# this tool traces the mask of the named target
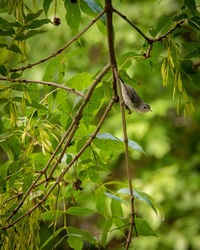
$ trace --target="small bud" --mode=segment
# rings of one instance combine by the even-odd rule
[[[60,25],[61,21],[60,23],[60,18],[54,17],[53,22],[56,26]]]

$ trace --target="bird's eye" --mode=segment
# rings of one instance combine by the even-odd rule
[[[144,106],[144,109],[146,109],[146,106]]]

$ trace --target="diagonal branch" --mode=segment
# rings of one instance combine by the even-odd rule
[[[103,115],[95,131],[90,137],[83,147],[82,148],[77,154],[68,166],[67,166],[56,180],[56,182],[55,182],[44,196],[41,201],[31,208],[25,213],[17,219],[11,223],[6,226],[1,229],[4,230],[5,230],[11,227],[28,215],[29,215],[42,204],[44,203],[53,190],[62,180],[64,176],[73,165],[78,159],[81,155],[92,142],[95,138],[101,127],[106,117],[111,109],[113,105],[116,101],[115,98],[112,98]]]
[[[71,92],[75,93],[77,95],[81,96],[83,98],[86,96],[82,93],[72,88],[62,85],[52,82],[40,81],[33,80],[23,79],[13,79],[6,77],[0,77],[0,80],[3,80],[13,82],[17,82],[29,84],[27,83],[33,83],[45,85],[52,86],[59,88],[64,89]]]
[[[88,103],[91,96],[95,88],[105,74],[110,70],[111,66],[109,65],[107,65],[97,77],[93,83],[92,84],[87,94],[76,115],[73,122],[72,121],[72,126],[74,126],[72,129],[70,134],[57,160],[52,168],[48,177],[48,179],[49,181],[50,180],[55,170],[55,169],[60,162],[63,157],[65,152],[71,141],[78,127],[79,122],[82,116],[82,112],[87,103]],[[47,184],[46,184],[47,186],[48,182],[47,180]]]
[[[26,198],[34,187],[35,187],[38,181],[42,176],[42,175],[46,173],[52,161],[55,157],[58,151],[61,147],[68,135],[70,134],[69,138],[65,144],[64,148],[61,153],[53,167],[54,170],[56,167],[60,162],[64,154],[67,147],[68,147],[75,132],[78,127],[79,122],[82,116],[82,112],[87,103],[88,103],[91,96],[95,88],[105,74],[110,70],[111,66],[109,65],[108,65],[104,67],[104,68],[99,74],[94,81],[91,86],[84,100],[76,114],[74,119],[64,136],[51,156],[51,157],[36,179],[31,185],[21,200],[16,208],[15,208],[7,219],[8,220],[10,220],[14,214],[18,213],[17,212],[23,204]],[[52,170],[51,173],[51,177],[53,173],[53,171]]]
[[[68,47],[75,41],[79,39],[81,35],[82,35],[97,21],[105,12],[105,10],[104,10],[94,19],[93,19],[91,23],[87,26],[77,35],[72,38],[72,40],[71,40],[67,43],[61,48],[57,50],[57,51],[53,53],[49,56],[35,63],[31,64],[29,64],[20,68],[11,69],[10,72],[16,72],[21,70],[22,71],[23,71],[29,68],[33,68],[32,67],[47,61],[48,60],[52,58],[57,56],[58,55],[64,50]]]
[[[113,8],[113,12],[117,13],[117,14],[130,24],[139,34],[143,36],[146,41],[150,44],[152,43],[153,39],[146,36],[137,26],[124,15],[120,12],[117,10]]]

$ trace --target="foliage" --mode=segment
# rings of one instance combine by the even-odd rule
[[[90,92],[91,87],[100,71],[108,62],[106,23],[106,14],[99,17],[89,30],[85,30],[86,26],[103,11],[104,1],[84,0],[67,0],[60,2],[50,0],[36,1],[0,1],[0,39],[0,140],[1,154],[0,179],[1,227],[0,236],[2,249],[45,249],[68,246],[74,249],[88,249],[91,245],[110,249],[126,240],[129,228],[130,202],[130,190],[122,166],[124,147],[122,128],[119,107],[115,104],[109,114],[107,108],[112,96],[112,75],[110,70],[105,71],[82,110],[80,110]],[[114,29],[116,52],[119,74],[129,84],[134,86],[150,103],[154,113],[143,115],[134,114],[127,117],[129,155],[134,162],[133,192],[137,209],[133,234],[140,237],[133,239],[133,248],[150,249],[197,249],[200,243],[198,238],[200,229],[195,220],[199,207],[198,203],[199,175],[197,171],[200,147],[197,139],[199,118],[199,50],[199,30],[200,24],[199,3],[193,0],[175,1],[145,1],[113,1],[114,7],[133,19],[150,39],[145,39],[115,13]],[[108,115],[103,125],[98,127],[104,112]],[[69,92],[59,87],[60,85],[71,88]],[[24,79],[36,79],[35,82],[23,82]],[[76,38],[83,29],[87,33]],[[72,39],[73,45],[63,48]],[[152,16],[152,12],[156,5],[158,11]],[[27,197],[19,207],[20,202],[27,193]],[[45,168],[51,158],[52,162],[49,167]],[[55,19],[61,19],[61,26]],[[58,83],[57,88],[50,83]],[[74,88],[80,95],[73,92]],[[29,189],[34,182],[34,187]]]

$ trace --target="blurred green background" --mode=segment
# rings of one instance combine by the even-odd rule
[[[150,194],[161,207],[164,214],[164,219],[161,213],[157,215],[144,202],[136,202],[136,212],[147,220],[159,237],[146,237],[134,238],[130,249],[144,250],[149,249],[172,249],[177,250],[200,249],[200,139],[200,96],[199,91],[189,85],[185,87],[191,96],[195,109],[191,117],[177,116],[176,111],[176,102],[172,100],[172,79],[166,87],[162,86],[160,67],[151,69],[146,65],[145,60],[138,62],[134,60],[127,73],[133,79],[132,85],[141,95],[146,102],[150,104],[153,112],[145,114],[126,114],[128,137],[141,145],[147,154],[130,153],[130,163],[134,177],[133,182],[134,187]],[[94,74],[108,62],[106,37],[94,26],[74,44],[62,54],[65,58],[65,76],[66,80],[75,74],[83,72],[88,72]],[[145,32],[156,25],[159,19],[164,15],[170,15],[177,11],[181,1],[171,0],[156,1],[152,0],[134,1],[117,1],[113,1],[114,6],[132,20]],[[58,0],[58,8],[57,15],[61,20],[61,25],[56,27],[49,24],[49,32],[35,36],[27,41],[28,53],[28,63],[32,63],[51,54],[71,39],[72,35],[70,30],[65,21],[65,12]],[[134,29],[118,16],[114,15],[114,20],[116,55],[118,60],[124,53],[137,51],[143,48],[144,40],[138,35]],[[116,104],[104,124],[103,129],[115,136],[123,137],[122,125],[119,104]],[[110,180],[118,180],[127,182],[124,154],[116,156],[110,164],[111,171]],[[29,79],[41,80],[43,76],[48,62],[34,67],[30,70],[25,71],[23,77]],[[113,232],[110,236],[110,242],[107,249],[120,249],[117,232]],[[82,14],[81,30],[93,19]],[[49,18],[53,19],[54,15],[53,7],[50,7]],[[25,1],[31,5],[33,1]],[[191,37],[181,39],[192,39]]]

